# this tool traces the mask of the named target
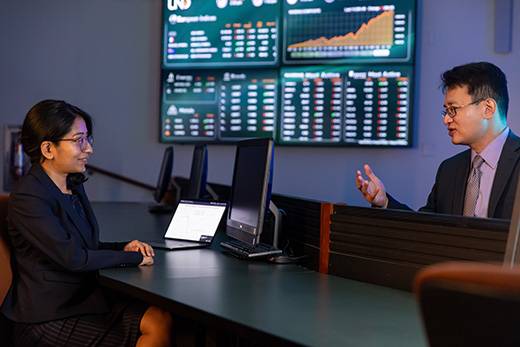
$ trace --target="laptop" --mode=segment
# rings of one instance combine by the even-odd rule
[[[197,248],[201,248],[210,246],[227,206],[226,202],[215,202],[191,200],[181,200],[179,203],[165,234],[163,240],[147,242],[154,248],[168,250],[176,250]]]

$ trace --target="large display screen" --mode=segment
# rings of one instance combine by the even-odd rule
[[[164,45],[163,64],[165,68],[194,67],[236,66],[253,65],[276,65],[278,61],[278,34],[280,18],[280,1],[276,0],[166,0],[164,13]]]
[[[372,0],[163,0],[163,33],[160,136],[162,142],[191,142],[222,143],[255,137],[271,137],[279,144],[292,145],[369,146],[410,146],[411,142],[414,65],[415,0],[376,1]]]
[[[301,143],[314,144],[342,144],[407,146],[410,135],[409,109],[411,101],[409,88],[412,68],[408,66],[348,66],[332,67],[314,66],[299,68],[283,68],[281,82],[283,100],[281,114],[280,142],[295,144]]]
[[[163,75],[162,132],[163,140],[195,142],[196,141],[211,142],[219,140],[226,141],[236,141],[240,139],[258,137],[274,137],[277,117],[278,75],[277,70],[234,70],[198,70],[194,72],[186,70],[169,71]]]
[[[309,0],[303,1],[287,0],[284,7],[284,62],[288,64],[297,63],[332,63],[375,62],[409,62],[412,57],[411,48],[413,40],[411,33],[413,6],[413,1],[340,1]]]

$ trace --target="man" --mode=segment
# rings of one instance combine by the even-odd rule
[[[442,74],[442,85],[444,96],[443,120],[453,144],[469,146],[469,149],[442,162],[438,169],[435,182],[426,205],[419,211],[482,217],[510,219],[513,205],[520,165],[520,139],[508,127],[506,121],[509,100],[506,77],[498,67],[490,63],[482,62],[458,66]],[[358,169],[355,180],[357,187],[367,201],[375,207],[401,209],[411,209],[407,206],[400,203],[387,193],[381,180],[374,173],[366,163],[364,169],[367,179]]]

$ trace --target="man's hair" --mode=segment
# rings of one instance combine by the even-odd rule
[[[496,101],[498,109],[501,115],[506,119],[508,108],[509,100],[506,77],[502,70],[494,64],[487,62],[478,62],[457,66],[443,73],[441,77],[442,81],[442,89],[444,93],[449,89],[456,87],[460,87],[467,86],[469,95],[472,97],[472,102],[479,99],[492,98]]]

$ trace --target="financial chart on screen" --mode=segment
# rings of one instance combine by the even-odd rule
[[[333,1],[311,0],[309,1],[286,1],[284,8],[284,62],[289,64],[293,63],[324,62],[346,63],[375,61],[382,62],[408,62],[411,58],[411,45],[413,38],[410,30],[413,20],[414,7],[410,1],[343,1],[339,0]]]
[[[371,0],[163,0],[163,15],[160,136],[162,142],[191,142],[224,143],[255,137],[271,137],[281,145],[344,146],[410,146],[412,134],[415,22],[416,0],[375,1]]]

